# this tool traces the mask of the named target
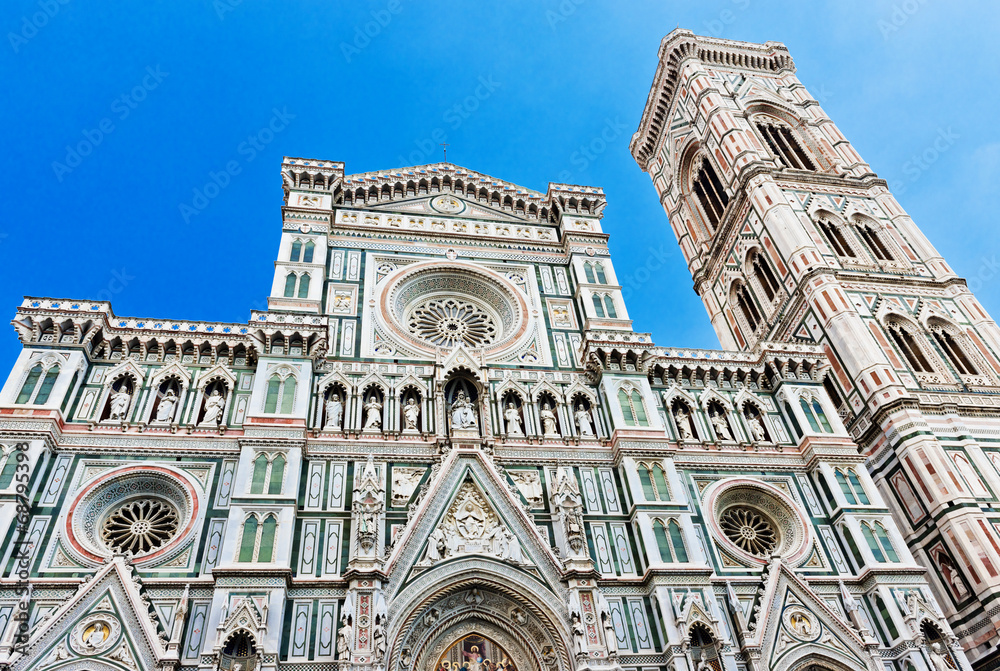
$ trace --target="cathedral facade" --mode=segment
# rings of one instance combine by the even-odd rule
[[[351,175],[340,162],[285,158],[280,239],[268,307],[241,324],[119,317],[108,302],[28,297],[12,322],[24,347],[0,393],[0,522],[6,535],[0,601],[0,665],[19,671],[270,671],[285,670],[432,671],[936,671],[971,668],[969,658],[983,659],[996,540],[987,505],[994,480],[984,438],[995,326],[798,83],[784,47],[709,40],[676,30],[668,38],[633,153],[654,180],[726,352],[662,347],[632,327],[602,226],[605,197],[600,188],[551,183],[543,194],[448,162]],[[848,263],[807,225],[815,215],[852,254]],[[949,354],[931,355],[949,345],[967,368],[950,380]],[[921,353],[931,371],[905,370],[913,353]],[[898,325],[876,337],[879,318]]]

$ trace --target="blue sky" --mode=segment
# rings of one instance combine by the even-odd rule
[[[451,161],[544,192],[550,180],[602,186],[610,202],[604,214],[619,278],[630,290],[629,309],[637,330],[651,331],[660,346],[718,347],[651,185],[627,152],[655,71],[658,42],[675,26],[730,39],[785,42],[796,62],[800,77],[875,171],[894,185],[900,202],[993,313],[1000,303],[1000,230],[993,222],[1000,154],[997,123],[1000,5],[933,0],[810,3],[719,0],[694,3],[549,0],[503,2],[292,0],[149,1],[128,6],[72,0],[7,0],[0,11],[0,75],[7,91],[0,112],[4,141],[0,161],[4,206],[0,214],[0,303],[12,317],[22,295],[111,300],[118,315],[244,322],[263,303],[270,286],[280,230],[280,159],[287,155],[344,161],[349,174],[441,160],[432,138],[445,133]],[[238,171],[214,198],[196,202],[195,192],[233,161]],[[0,365],[10,366],[20,347],[12,327],[0,334]],[[952,139],[934,161],[920,159],[942,132]],[[588,157],[580,149],[603,135],[607,146]],[[75,157],[66,148],[82,144],[89,154]]]

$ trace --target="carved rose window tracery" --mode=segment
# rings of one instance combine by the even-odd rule
[[[179,516],[173,506],[160,499],[142,499],[128,502],[115,509],[106,517],[101,530],[101,539],[113,550],[135,554],[145,554],[165,545],[175,536],[179,528]]]
[[[472,347],[481,347],[489,345],[497,339],[499,332],[498,326],[492,316],[475,304],[454,298],[433,298],[415,307],[411,310],[408,322],[409,331],[416,337],[441,347],[451,348],[461,344]]]
[[[775,529],[768,518],[749,508],[736,506],[730,508],[723,513],[719,520],[719,525],[728,539],[743,550],[758,557],[767,557],[776,546],[778,539]]]

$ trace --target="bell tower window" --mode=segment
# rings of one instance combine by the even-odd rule
[[[786,167],[813,171],[817,170],[816,165],[803,148],[795,133],[789,126],[776,120],[766,119],[758,119],[756,125],[758,130],[776,159]]]
[[[707,218],[711,229],[714,232],[722,218],[729,201],[729,197],[711,164],[706,160],[702,159],[694,172],[692,187]]]
[[[829,245],[838,256],[849,258],[856,258],[855,254],[844,235],[842,229],[834,223],[826,219],[821,219],[818,223],[821,230]]]
[[[894,342],[901,352],[909,365],[916,372],[933,373],[934,371],[923,351],[920,345],[910,331],[902,325],[898,323],[890,323],[888,326],[889,333]]]

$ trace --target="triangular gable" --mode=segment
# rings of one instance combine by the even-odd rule
[[[778,559],[774,559],[768,567],[763,592],[756,610],[758,615],[749,636],[744,638],[747,646],[760,646],[765,668],[793,668],[796,661],[811,656],[824,656],[850,668],[870,668],[871,656],[867,648],[873,641],[864,641],[856,630],[836,611],[812,592],[810,587]]]
[[[443,379],[453,372],[461,370],[467,371],[484,384],[486,383],[486,376],[476,358],[463,345],[459,345],[446,356],[442,361],[441,376]]]
[[[25,646],[23,653],[12,653],[7,660],[12,671],[25,671],[39,667],[42,662],[46,663],[80,658],[86,661],[87,669],[119,668],[104,664],[98,660],[113,660],[127,667],[147,671],[155,671],[168,656],[165,650],[165,636],[160,633],[130,566],[122,555],[117,555],[87,582],[61,607],[41,624]]]
[[[444,192],[449,198],[459,202],[458,206],[452,205],[448,208],[455,211],[442,211],[441,207],[435,202],[442,194],[435,194],[429,197],[425,195],[408,199],[395,200],[366,206],[373,210],[389,211],[410,214],[426,215],[430,217],[444,216],[465,219],[480,219],[525,224],[523,219],[498,209],[481,205],[475,201],[469,200],[454,192]]]
[[[542,539],[519,497],[514,498],[506,478],[501,479],[493,466],[487,465],[480,451],[453,450],[445,459],[438,474],[429,481],[429,492],[418,505],[416,514],[401,533],[384,569],[389,578],[386,594],[393,595],[399,592],[415,575],[456,557],[467,557],[471,554],[484,562],[504,562],[530,574],[556,591],[561,580],[562,566],[551,550],[548,542]],[[473,503],[479,503],[475,497],[482,497],[499,524],[510,531],[519,544],[520,562],[516,558],[506,561],[492,552],[469,552],[472,548],[465,548],[462,553],[435,562],[427,562],[427,548],[433,534],[444,525],[452,523],[447,518],[457,502],[471,495]],[[479,512],[474,513],[464,521],[467,526],[478,526]],[[433,542],[455,543],[437,533]]]

